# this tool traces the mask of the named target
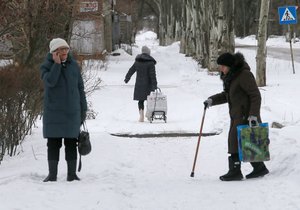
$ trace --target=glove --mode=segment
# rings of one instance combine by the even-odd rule
[[[126,84],[130,81],[128,79],[124,79],[124,81]]]
[[[258,126],[258,121],[256,116],[251,115],[248,117],[249,125],[250,127],[257,126]]]
[[[203,102],[205,107],[205,109],[211,107],[212,105],[213,100],[210,98],[209,98]]]

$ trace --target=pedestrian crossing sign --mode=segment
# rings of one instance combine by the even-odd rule
[[[295,6],[289,6],[287,7],[279,7],[278,9],[279,19],[279,23],[282,24],[297,24],[297,12],[296,14],[297,7]]]

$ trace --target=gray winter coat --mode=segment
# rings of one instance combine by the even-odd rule
[[[43,124],[43,134],[44,138],[77,138],[80,130],[81,121],[87,110],[87,104],[84,89],[84,85],[79,66],[76,61],[69,54],[65,64],[56,64],[52,58],[52,54],[48,53],[48,54],[44,62],[40,68],[41,78],[44,84],[44,101]]]
[[[135,62],[129,70],[125,77],[125,82],[127,83],[135,72],[137,72],[133,99],[136,100],[146,100],[151,91],[157,89],[157,83],[155,67],[156,62],[154,58],[147,54],[143,53],[136,56]]]

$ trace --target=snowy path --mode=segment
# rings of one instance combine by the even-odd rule
[[[40,181],[47,175],[46,154],[46,141],[42,139],[40,120],[32,136],[28,137],[23,146],[23,152],[12,158],[6,157],[0,168],[0,209],[7,210],[132,210],[218,210],[222,209],[265,210],[296,210],[300,209],[299,175],[300,171],[300,144],[297,138],[300,133],[299,127],[300,114],[296,105],[300,100],[286,93],[299,96],[300,92],[293,86],[299,82],[299,76],[292,77],[287,70],[283,73],[276,69],[286,64],[273,59],[274,72],[270,78],[270,86],[262,89],[263,103],[262,110],[264,119],[270,122],[279,119],[284,120],[287,127],[281,130],[271,129],[271,161],[266,163],[271,173],[264,178],[234,182],[222,182],[217,178],[227,171],[227,153],[228,110],[226,105],[214,107],[207,111],[204,128],[204,132],[219,130],[224,131],[219,135],[202,138],[194,179],[189,177],[197,141],[197,137],[181,138],[149,138],[145,139],[113,137],[109,134],[116,132],[141,133],[181,131],[198,132],[203,111],[203,100],[212,94],[221,91],[222,85],[218,76],[208,76],[205,70],[198,69],[195,61],[178,53],[178,43],[165,47],[158,46],[151,33],[142,35],[137,42],[138,47],[134,48],[134,56],[124,55],[109,58],[108,69],[100,74],[103,81],[101,89],[95,92],[90,100],[93,102],[93,109],[98,112],[97,119],[87,121],[94,149],[91,154],[83,158],[83,169],[78,175],[83,179],[79,182],[66,183],[66,166],[62,149],[57,183],[44,183]],[[159,86],[168,97],[168,123],[157,121],[153,123],[138,123],[137,102],[132,100],[134,76],[126,86],[123,81],[125,75],[141,47],[145,43],[151,47],[153,57],[159,62],[156,67]],[[253,67],[255,58],[252,51],[245,49],[243,52]],[[250,173],[251,167],[247,164],[242,164],[243,174]]]

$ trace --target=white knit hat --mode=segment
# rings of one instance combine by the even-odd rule
[[[144,53],[150,55],[151,51],[147,46],[143,46],[142,49],[142,53]]]
[[[50,51],[50,53],[52,53],[57,49],[60,47],[68,47],[69,49],[69,46],[67,42],[63,39],[59,38],[55,38],[51,40],[49,45]]]

